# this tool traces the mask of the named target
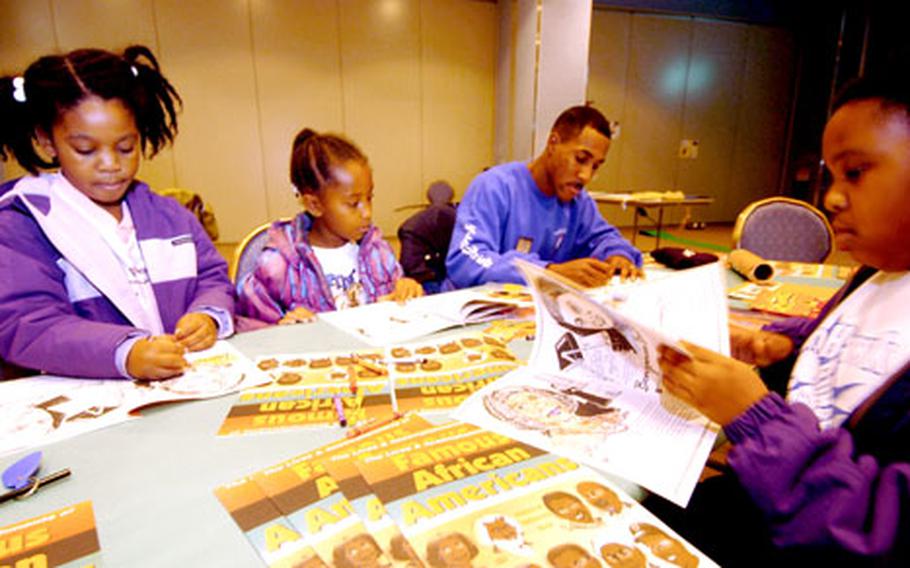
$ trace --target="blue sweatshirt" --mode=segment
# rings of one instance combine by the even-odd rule
[[[458,208],[455,226],[446,261],[448,280],[457,288],[479,285],[488,282],[506,282],[523,283],[523,279],[512,260],[519,258],[541,266],[589,257],[603,260],[612,256],[623,256],[640,266],[642,261],[641,253],[620,235],[619,231],[604,220],[592,198],[584,190],[566,204],[545,195],[533,179],[525,162],[512,162],[491,168],[474,179]]]

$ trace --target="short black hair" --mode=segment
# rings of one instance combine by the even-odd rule
[[[838,93],[832,108],[832,113],[850,103],[863,100],[879,100],[883,110],[903,112],[910,119],[910,80],[904,73],[896,72],[882,75],[872,75],[855,78],[847,82]]]
[[[335,181],[331,170],[333,166],[352,160],[367,163],[367,159],[363,153],[355,144],[343,137],[335,134],[320,134],[309,128],[304,128],[296,136],[292,146],[290,169],[290,181],[299,193],[315,193]]]
[[[182,102],[175,89],[161,73],[157,60],[146,46],[132,45],[119,54],[99,49],[79,49],[60,55],[50,55],[39,58],[27,68],[21,76],[0,76],[0,159],[14,156],[21,166],[32,174],[37,174],[38,170],[58,167],[57,159],[45,160],[36,152],[35,145],[38,129],[48,135],[63,113],[75,107],[85,99],[94,96],[106,101],[119,100],[131,111],[139,133],[143,154],[150,157],[172,141],[178,132],[176,116]]]
[[[591,106],[585,105],[571,107],[562,112],[557,118],[550,131],[556,132],[562,141],[572,139],[578,135],[584,128],[589,126],[595,129],[596,131],[610,139],[612,134],[609,122],[600,111]]]

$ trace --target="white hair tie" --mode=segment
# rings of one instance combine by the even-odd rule
[[[23,76],[17,76],[12,79],[13,91],[12,95],[15,100],[20,103],[26,103],[26,96],[24,87],[25,85],[25,80]]]
[[[134,77],[138,77],[138,70],[134,65],[130,65],[130,69]]]

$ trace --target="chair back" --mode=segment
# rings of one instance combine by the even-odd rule
[[[198,193],[182,188],[165,188],[167,189],[154,190],[157,194],[175,199],[192,213],[197,218],[212,241],[217,241],[219,237],[219,232],[216,220],[211,205],[206,203]]]
[[[733,232],[734,247],[746,249],[768,260],[776,260],[820,263],[825,261],[832,251],[834,235],[829,222],[823,213],[808,203],[787,197],[771,197],[751,203],[738,216]]]
[[[256,268],[258,258],[267,243],[268,237],[268,230],[272,223],[265,223],[252,230],[242,241],[235,250],[229,273],[231,281],[234,282],[235,286],[240,284],[245,276]]]

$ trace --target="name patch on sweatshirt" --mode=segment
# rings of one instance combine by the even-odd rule
[[[526,254],[530,252],[533,243],[533,239],[526,237],[520,237],[516,243],[515,250],[520,253]]]

